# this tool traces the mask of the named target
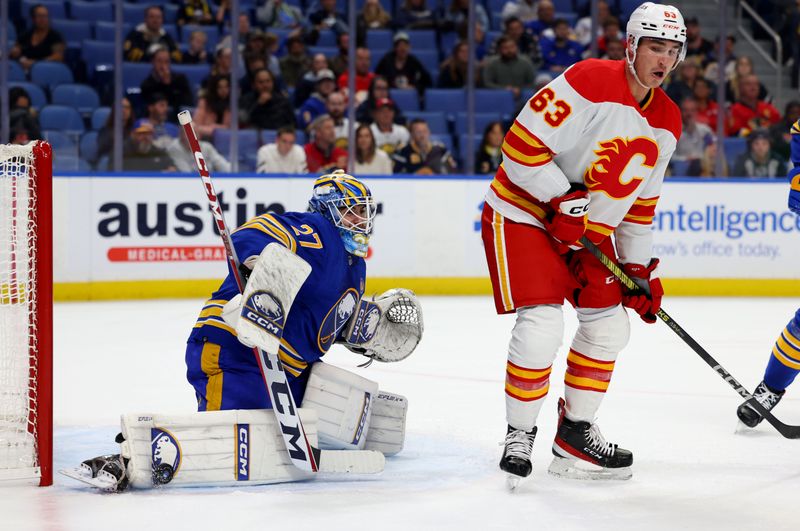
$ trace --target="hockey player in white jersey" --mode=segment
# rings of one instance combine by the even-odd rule
[[[531,456],[539,413],[548,390],[552,363],[564,337],[562,307],[566,299],[577,311],[579,326],[568,352],[564,399],[559,399],[559,425],[552,448],[555,457],[549,469],[554,475],[577,478],[631,478],[632,453],[606,441],[594,420],[610,381],[617,356],[628,342],[630,324],[623,306],[633,309],[648,323],[654,322],[664,292],[658,277],[658,258],[653,258],[651,225],[666,168],[681,133],[680,111],[659,86],[685,56],[685,28],[682,15],[675,7],[645,2],[632,13],[627,26],[626,59],[618,61],[590,59],[577,63],[535,94],[519,113],[503,141],[503,162],[488,190],[482,217],[482,233],[498,314],[517,312],[508,351],[505,391],[508,428],[500,468],[508,473],[511,486],[532,471]],[[585,235],[608,255],[616,257],[626,273],[648,288],[652,296],[627,291],[578,241]]]

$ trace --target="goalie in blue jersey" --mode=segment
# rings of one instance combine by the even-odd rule
[[[756,388],[753,395],[768,411],[774,408],[784,395],[788,386],[794,381],[800,369],[800,308],[791,319],[777,339],[773,347],[763,380]],[[800,120],[791,127],[791,158],[793,166],[789,173],[790,187],[788,205],[793,212],[800,215]],[[737,414],[742,423],[751,428],[756,426],[763,420],[763,416],[750,406],[745,403],[738,407]]]

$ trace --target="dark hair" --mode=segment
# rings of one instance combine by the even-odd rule
[[[484,129],[481,141],[478,149],[481,151],[485,148],[488,142],[488,138],[489,134],[494,127],[499,126],[502,128],[503,125],[501,121],[494,121],[489,123],[488,123]]]
[[[254,84],[257,76],[262,72],[264,72],[268,74],[273,83],[273,87],[272,92],[274,94],[277,92],[278,88],[276,84],[275,76],[269,69],[265,68],[259,68],[252,72],[252,79]]]
[[[371,102],[373,108],[375,103],[374,91],[375,85],[380,81],[386,83],[388,89],[392,88],[386,77],[379,75],[375,75],[371,81],[369,86],[367,100]]]
[[[30,8],[29,13],[30,18],[33,19],[35,15],[36,10],[39,8],[43,8],[47,11],[49,16],[49,11],[45,5],[43,4],[35,4]]]
[[[159,11],[163,14],[163,10],[162,6],[158,5],[150,5],[146,7],[144,11],[144,15],[146,16],[148,12],[154,9],[158,10]]]
[[[208,81],[205,97],[206,102],[209,108],[213,111],[216,116],[216,123],[221,124],[223,122],[225,111],[230,107],[230,91],[227,98],[221,100],[217,93],[219,85],[222,81],[227,81],[230,87],[230,77],[226,75],[211,75]]]
[[[14,87],[9,90],[9,108],[13,109],[15,105],[17,100],[21,97],[27,98],[30,105],[32,102],[31,97],[25,89],[21,87]]]
[[[291,134],[296,136],[297,134],[295,129],[294,126],[290,125],[286,125],[279,128],[276,133],[276,139],[282,135],[285,134]]]
[[[362,124],[357,127],[355,134],[356,144],[356,160],[360,163],[364,163],[372,161],[374,158],[377,150],[377,146],[376,141],[374,135],[370,126],[366,124]],[[358,147],[357,138],[362,129],[366,129],[369,133],[372,143],[371,148],[368,153],[364,154]]]
[[[512,38],[507,35],[502,35],[497,39],[496,44],[496,46],[498,49],[504,44],[507,42],[515,42]]]
[[[423,124],[428,125],[427,121],[421,118],[416,118],[411,120],[408,124],[408,129],[410,132],[412,128],[416,125]]]
[[[167,96],[161,92],[157,91],[150,94],[148,98],[146,103],[148,106],[161,101],[168,101]]]
[[[793,107],[800,106],[800,101],[796,100],[790,100],[785,106],[785,110],[784,115],[788,114],[791,108]]]
[[[562,18],[556,18],[553,23],[553,27],[555,28],[556,26],[565,25],[569,27],[569,23],[566,19]],[[605,23],[604,26],[605,28]]]

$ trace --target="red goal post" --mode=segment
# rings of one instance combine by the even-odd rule
[[[52,152],[49,144],[38,141],[23,145],[0,145],[0,485],[30,483],[44,486],[52,484],[52,278]]]

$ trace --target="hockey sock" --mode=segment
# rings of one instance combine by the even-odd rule
[[[798,310],[793,318],[784,329],[776,341],[764,375],[764,382],[771,389],[777,392],[784,390],[792,383],[800,370],[800,310]]]
[[[592,422],[607,389],[614,369],[615,362],[597,359],[586,356],[571,348],[567,360],[567,368],[565,376],[565,392],[567,416],[570,420]]]
[[[534,426],[545,397],[549,389],[549,378],[551,371],[551,366],[542,369],[530,368],[525,368],[508,361],[507,364],[505,389],[506,399],[507,423],[515,428],[530,431]]]

